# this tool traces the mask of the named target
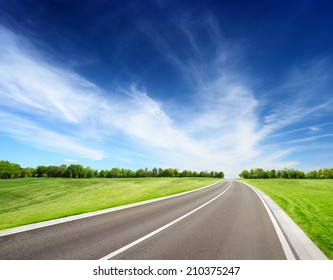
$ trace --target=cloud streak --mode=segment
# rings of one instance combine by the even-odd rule
[[[35,123],[26,120],[20,117],[10,114],[5,113],[0,111],[0,117],[2,125],[1,124],[0,130],[8,135],[13,138],[33,145],[38,148],[40,148],[51,151],[66,153],[73,153],[77,155],[95,160],[102,160],[105,156],[103,150],[93,149],[82,144],[80,140],[74,137],[55,132],[49,129],[42,127]]]
[[[18,36],[5,29],[1,29],[1,45],[0,88],[0,98],[3,112],[9,110],[12,114],[1,114],[2,124],[1,130],[14,138],[33,143],[37,146],[70,152],[96,160],[106,157],[104,152],[79,144],[82,140],[87,140],[96,138],[104,142],[115,133],[122,133],[146,146],[164,149],[180,149],[186,153],[198,153],[198,146],[181,131],[172,125],[172,121],[162,109],[160,105],[149,97],[145,91],[141,91],[132,86],[121,91],[126,94],[120,99],[117,95],[107,94],[102,90],[75,73],[55,67],[46,63],[35,53],[21,48]]]
[[[102,160],[109,156],[119,159],[123,162],[133,164],[134,160],[129,158],[130,150],[134,153],[139,152],[149,156],[153,163],[180,168],[225,170],[228,176],[237,176],[240,169],[261,166],[268,168],[294,167],[300,162],[288,158],[294,152],[292,145],[329,137],[329,133],[306,138],[266,143],[279,136],[292,134],[282,130],[296,123],[304,121],[321,112],[332,108],[332,99],[317,103],[309,108],[308,104],[310,97],[300,102],[295,98],[284,99],[278,102],[263,115],[260,107],[262,103],[251,80],[243,76],[237,61],[232,61],[236,51],[227,48],[220,42],[224,40],[211,16],[203,23],[203,27],[210,31],[210,37],[215,51],[214,55],[209,55],[202,50],[197,35],[191,26],[184,21],[176,24],[179,32],[183,32],[190,50],[197,55],[197,59],[182,60],[180,56],[158,31],[151,26],[148,33],[157,49],[162,52],[173,67],[193,85],[189,103],[176,105],[173,109],[166,110],[162,101],[154,100],[146,90],[129,83],[127,88],[120,89],[116,92],[108,92],[71,70],[57,66],[51,63],[23,38],[3,27],[0,28],[0,130],[14,139],[28,143],[40,148],[95,160]],[[307,72],[302,76],[298,71],[296,83],[286,82],[277,91],[283,88],[301,93],[307,82],[314,83],[313,78],[309,80]],[[116,154],[116,139],[124,145],[125,155]],[[309,127],[323,127],[323,123]],[[312,129],[315,134],[322,130]],[[322,77],[316,81],[325,82]],[[317,65],[314,71],[319,72]]]

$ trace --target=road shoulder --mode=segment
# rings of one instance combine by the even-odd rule
[[[329,260],[322,252],[304,232],[275,202],[263,192],[253,186],[241,181],[240,181],[248,186],[254,190],[260,195],[267,205],[276,219],[281,229],[289,243],[295,255],[296,259],[305,260]]]

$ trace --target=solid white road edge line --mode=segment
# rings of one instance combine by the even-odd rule
[[[113,252],[107,255],[100,259],[101,260],[107,260],[112,258],[118,255],[136,245],[151,237],[164,230],[182,220],[204,207],[206,206],[221,196],[230,189],[232,185],[232,181],[229,181],[229,185],[228,188],[218,195],[212,199],[198,207],[184,215],[169,223],[146,235]]]
[[[250,185],[244,182],[240,182],[247,186],[257,194],[264,206],[272,222],[277,234],[283,249],[286,256],[287,260],[294,260],[296,259],[292,251],[290,246],[285,237],[280,227],[271,211],[268,206],[264,200],[256,190]]]
[[[225,180],[221,180],[217,182],[203,187],[192,190],[176,194],[158,198],[143,201],[129,204],[91,212],[80,214],[70,216],[36,223],[25,225],[3,230],[0,230],[0,237],[27,231],[41,228],[63,223],[77,220],[95,216],[113,212],[122,210],[143,205],[160,201],[175,197],[185,195],[194,192],[202,190],[213,186],[224,181]]]

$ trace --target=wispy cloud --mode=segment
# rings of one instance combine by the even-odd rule
[[[50,148],[70,152],[93,159],[101,159],[106,156],[104,152],[78,143],[88,139],[98,139],[105,142],[116,133],[120,132],[147,147],[166,149],[181,149],[185,152],[197,153],[197,147],[195,143],[173,125],[172,120],[161,108],[160,104],[150,98],[144,90],[139,90],[134,86],[121,90],[126,95],[122,98],[105,92],[75,73],[55,67],[46,63],[31,49],[22,49],[19,38],[10,31],[3,28],[1,32],[1,44],[0,89],[0,98],[3,110],[12,113],[3,113],[1,130],[14,138],[34,144],[43,148]]]
[[[333,134],[324,134],[320,135],[314,136],[302,138],[294,140],[292,140],[280,143],[278,144],[294,144],[307,142],[311,142],[322,138],[333,137]]]
[[[133,163],[129,153],[110,154],[117,142],[126,145],[124,149],[150,156],[154,163],[181,168],[225,170],[228,176],[237,176],[240,169],[261,166],[268,168],[294,167],[300,162],[289,158],[294,151],[293,146],[315,139],[310,137],[285,141],[278,140],[267,145],[267,141],[302,129],[282,130],[294,124],[308,119],[332,108],[332,99],[316,102],[310,108],[309,103],[315,93],[303,100],[299,100],[300,93],[308,87],[308,83],[327,82],[321,77],[316,80],[308,78],[311,74],[298,72],[285,79],[295,79],[295,84],[288,80],[275,92],[276,96],[283,88],[296,93],[296,98],[290,97],[278,101],[263,115],[260,107],[261,101],[250,78],[243,76],[236,57],[242,57],[242,51],[238,48],[229,48],[230,42],[222,43],[224,39],[212,17],[208,17],[201,28],[209,31],[214,54],[208,54],[201,47],[193,26],[183,21],[177,22],[176,26],[184,35],[190,51],[196,54],[197,59],[183,60],[177,52],[159,32],[150,26],[148,34],[156,47],[176,69],[184,77],[192,84],[192,94],[188,103],[175,105],[172,110],[166,110],[162,100],[154,100],[146,89],[138,87],[129,82],[128,87],[120,89],[118,93],[107,92],[71,70],[57,66],[49,62],[23,38],[4,28],[0,28],[0,130],[15,139],[29,143],[40,148],[96,160],[100,160],[110,155],[125,163]],[[319,127],[325,125],[320,123],[307,129],[320,133]],[[317,140],[331,135],[324,134],[314,136]],[[319,66],[316,66],[316,73],[320,73]],[[66,162],[76,162],[67,158]]]
[[[74,159],[64,159],[65,162],[70,163],[74,163],[79,161],[75,159]]]
[[[0,130],[13,138],[33,145],[38,148],[59,152],[73,153],[80,156],[96,160],[99,160],[105,157],[104,151],[97,149],[93,149],[86,145],[81,144],[80,138],[65,135],[40,126],[38,124],[12,114],[8,114],[0,111],[0,115],[1,123]]]
[[[270,89],[271,94],[268,106],[264,110],[260,107],[265,103],[260,100],[261,96],[256,94],[254,84],[258,84],[258,80],[252,80],[249,76],[244,76],[240,62],[243,50],[237,47],[221,35],[214,19],[210,15],[200,27],[193,27],[184,20],[180,24],[180,28],[188,39],[188,51],[198,54],[196,59],[190,61],[182,60],[166,41],[161,41],[160,37],[152,37],[172,59],[170,61],[178,70],[191,79],[194,86],[192,99],[198,100],[195,113],[189,114],[189,121],[182,125],[189,136],[195,139],[206,148],[207,158],[206,166],[215,166],[222,165],[232,173],[239,166],[265,166],[275,168],[290,167],[300,165],[299,161],[289,159],[295,150],[293,146],[297,145],[297,150],[302,145],[309,141],[324,139],[331,135],[323,133],[314,137],[308,137],[286,141],[280,141],[268,146],[266,141],[278,134],[286,133],[286,129],[308,122],[317,122],[316,126],[311,126],[308,130],[318,133],[322,132],[318,129],[322,124],[321,116],[325,116],[332,111],[333,100],[327,86],[331,81],[329,73],[333,73],[328,68],[330,58],[325,58],[307,62],[305,67],[295,67],[280,81],[281,85],[274,89]],[[196,28],[211,30],[212,41],[207,43],[214,44],[214,55],[208,56],[200,46],[200,41],[196,39]],[[324,99],[318,98],[318,90]]]
[[[309,131],[314,133],[319,132],[323,130],[323,128],[328,127],[333,125],[333,122],[325,122],[327,123],[317,124],[314,126],[308,126],[300,128],[290,130],[279,133],[276,133],[268,137],[269,138],[274,138],[288,135],[293,134],[300,132],[307,132]]]

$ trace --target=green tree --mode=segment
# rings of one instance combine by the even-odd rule
[[[276,178],[277,177],[277,173],[275,169],[273,169],[269,171],[268,170],[267,174],[269,178]]]
[[[154,167],[151,172],[152,177],[157,177],[158,175],[158,169],[155,167]]]
[[[310,171],[307,173],[306,174],[306,178],[309,179],[316,179],[317,175],[317,173],[314,169],[314,171]]]
[[[171,168],[168,168],[164,170],[163,173],[163,177],[174,177],[175,175],[175,170]]]
[[[12,163],[8,161],[0,161],[0,178],[3,179],[10,179],[17,178],[21,176],[21,166],[18,164]]]
[[[129,169],[123,169],[122,171],[124,179],[125,178],[132,178],[136,176],[136,172],[133,171]]]
[[[207,177],[207,172],[206,171],[202,171],[199,173],[199,177]]]
[[[326,168],[322,170],[322,175],[324,179],[333,179],[333,169],[330,169]]]
[[[222,171],[218,172],[215,176],[215,177],[223,179],[224,177],[224,173]]]
[[[23,168],[21,172],[21,176],[26,178],[28,177],[32,177],[34,175],[35,171],[35,169],[30,167],[26,167],[28,168]]]
[[[109,172],[107,176],[107,177],[112,178],[119,178],[123,177],[123,174],[121,169],[119,168],[112,168]]]
[[[46,170],[47,177],[61,177],[60,171],[60,167],[56,166],[48,166],[47,165]]]
[[[86,167],[85,170],[85,174],[86,178],[93,178],[95,177],[95,173],[94,170],[89,167]]]
[[[136,172],[135,178],[136,177],[147,177],[147,173],[146,170],[142,169],[138,169]]]
[[[63,165],[60,165],[58,169],[59,171],[59,177],[66,177],[67,165],[65,164],[61,164]]]
[[[280,178],[288,178],[288,175],[287,170],[281,170],[280,174]]]
[[[188,170],[184,170],[178,175],[181,177],[190,177],[190,172]]]
[[[245,179],[249,179],[250,177],[250,172],[246,170],[244,170],[238,175],[242,178]]]
[[[42,177],[46,178],[47,176],[47,167],[42,165],[41,166],[37,166],[36,171],[36,176],[38,177]]]
[[[85,176],[85,169],[82,165],[78,164],[72,164],[68,166],[67,171],[67,177],[72,178],[84,178]]]
[[[106,178],[106,177],[108,173],[108,171],[106,170],[101,170],[99,174],[99,177],[102,178]]]

